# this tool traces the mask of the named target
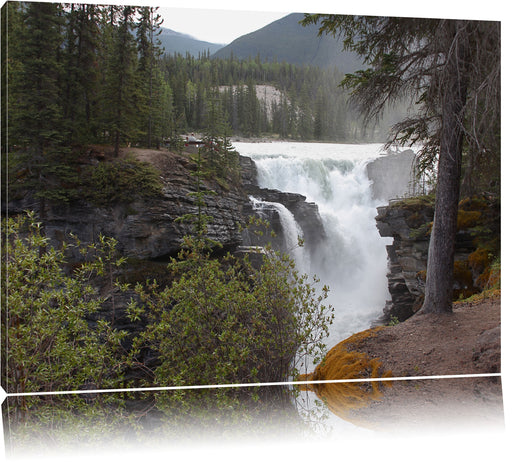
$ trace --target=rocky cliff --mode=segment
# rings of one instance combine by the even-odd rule
[[[434,211],[433,197],[422,196],[399,201],[393,201],[387,206],[378,207],[377,227],[382,237],[393,237],[393,243],[387,247],[388,259],[388,286],[391,297],[384,309],[383,321],[389,321],[392,315],[402,321],[411,316],[421,307],[423,301],[429,240]],[[454,298],[467,297],[488,287],[492,262],[500,254],[500,203],[496,198],[483,196],[461,201],[459,208],[455,255],[454,276]]]
[[[392,203],[387,206],[378,207],[377,227],[381,236],[393,238],[393,243],[387,246],[388,260],[388,287],[391,297],[384,310],[386,320],[393,316],[402,321],[411,316],[421,305],[424,292],[424,280],[422,276],[426,270],[429,240],[429,224],[433,218],[433,205],[425,201],[412,202],[407,206],[402,203]]]
[[[118,240],[118,249],[122,255],[139,260],[164,260],[178,252],[184,236],[193,233],[193,224],[176,220],[184,215],[197,213],[197,207],[191,194],[196,191],[195,179],[192,175],[195,166],[187,153],[180,155],[169,152],[131,149],[131,154],[138,158],[153,165],[158,170],[162,184],[161,192],[158,196],[141,199],[136,197],[99,206],[87,201],[78,201],[68,204],[46,204],[44,211],[39,211],[39,215],[44,218],[46,235],[51,239],[52,244],[58,246],[71,232],[85,244],[95,241],[100,233]],[[256,167],[251,159],[240,156],[241,182],[231,178],[221,182],[213,178],[203,180],[201,186],[203,191],[212,191],[204,196],[205,204],[204,213],[212,217],[208,227],[208,237],[222,244],[224,251],[234,251],[239,245],[263,245],[262,240],[252,240],[238,227],[248,221],[248,217],[255,214],[249,196],[255,196],[262,200],[281,203],[292,212],[304,231],[306,241],[315,242],[322,234],[322,226],[316,205],[306,202],[303,195],[258,188]],[[37,210],[39,203],[28,194],[9,203],[9,214],[16,214],[28,209]],[[266,217],[270,222],[272,230],[278,235],[273,241],[277,246],[283,239],[279,216],[274,213]]]
[[[84,201],[75,201],[69,204],[47,204],[44,211],[39,211],[39,215],[44,218],[45,232],[54,245],[58,245],[69,233],[73,233],[84,243],[94,242],[100,233],[106,236],[113,237],[118,241],[118,250],[125,256],[140,259],[157,259],[176,254],[180,247],[183,236],[192,232],[192,224],[175,220],[183,215],[196,213],[197,208],[190,194],[195,191],[194,179],[191,174],[195,167],[187,157],[161,151],[143,151],[144,158],[158,169],[162,183],[161,194],[154,197],[141,199],[129,198],[100,206]],[[209,237],[220,242],[228,249],[233,248],[241,243],[241,236],[237,224],[242,221],[242,210],[247,198],[239,188],[223,189],[216,181],[206,181],[202,187],[215,192],[205,196],[207,213],[214,218],[208,229]],[[27,197],[9,204],[9,212],[13,214],[29,208],[37,209],[37,202],[31,207],[31,198]]]

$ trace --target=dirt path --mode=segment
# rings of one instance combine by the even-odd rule
[[[428,314],[418,314],[399,324],[385,328],[353,345],[359,351],[366,352],[371,358],[378,357],[383,363],[384,367],[391,370],[394,376],[422,376],[491,373],[500,372],[500,298],[493,298],[475,302],[455,304],[453,313],[440,315]]]
[[[455,304],[453,313],[442,315],[416,315],[402,323],[377,330],[369,336],[354,336],[355,341],[345,345],[348,350],[366,353],[370,359],[377,358],[382,362],[382,370],[391,370],[394,377],[415,377],[411,380],[394,381],[392,387],[380,387],[381,396],[376,400],[368,399],[364,406],[346,407],[340,417],[363,426],[386,431],[402,430],[419,431],[430,428],[440,431],[447,428],[460,430],[469,426],[481,428],[503,426],[503,407],[501,381],[499,377],[471,378],[442,378],[438,376],[500,373],[500,298],[489,298],[478,302]],[[416,377],[436,376],[439,378],[420,380]],[[323,391],[326,395],[336,396],[332,389]],[[326,403],[334,412],[337,403]]]

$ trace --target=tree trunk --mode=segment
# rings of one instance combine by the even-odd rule
[[[467,82],[465,69],[467,62],[468,47],[464,38],[468,36],[464,32],[465,23],[461,21],[448,22],[447,27],[451,28],[452,46],[445,67],[445,78],[440,82],[442,97],[442,130],[439,156],[434,221],[429,247],[427,266],[427,273],[424,304],[420,310],[424,313],[448,313],[452,311],[453,289],[453,272],[461,171],[462,155],[464,109],[467,95]]]

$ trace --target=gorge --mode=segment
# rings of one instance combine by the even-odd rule
[[[275,249],[291,253],[296,258],[299,271],[319,276],[321,283],[330,286],[330,302],[337,310],[330,342],[335,342],[354,332],[365,328],[380,316],[388,298],[386,239],[378,235],[375,219],[378,206],[382,206],[392,197],[406,194],[410,191],[413,151],[383,155],[380,145],[352,145],[278,142],[274,143],[234,143],[240,155],[240,184],[222,185],[206,178],[202,187],[215,193],[205,195],[206,213],[213,218],[208,225],[208,237],[222,244],[224,252],[263,246],[270,242]],[[190,195],[196,188],[191,174],[194,168],[187,153],[179,155],[163,151],[132,150],[138,159],[149,162],[157,168],[162,182],[162,193],[155,197],[122,201],[100,206],[84,201],[67,205],[45,205],[45,233],[56,247],[71,233],[85,243],[93,242],[98,234],[115,237],[119,252],[130,259],[128,274],[140,273],[146,279],[179,250],[184,236],[192,232],[191,223],[175,221],[180,216],[196,213],[194,201]],[[260,236],[237,227],[255,213],[268,220],[275,237],[269,231]],[[8,212],[12,215],[38,205],[29,195],[11,200]],[[298,236],[303,240],[303,248],[297,245]],[[124,325],[121,315],[117,321],[119,327]],[[388,287],[397,287],[393,279]],[[120,305],[115,312],[122,313]],[[126,302],[120,296],[119,303]]]
[[[373,324],[407,319],[421,306],[428,245],[428,228],[433,216],[432,202],[410,199],[404,203],[396,199],[420,193],[412,180],[414,151],[383,152],[380,145],[348,145],[321,143],[237,143],[233,144],[240,154],[240,181],[223,184],[206,178],[202,187],[213,194],[205,194],[206,212],[212,219],[208,226],[208,237],[222,244],[223,252],[247,251],[270,243],[274,249],[289,253],[295,258],[299,271],[318,276],[330,289],[329,303],[336,308],[335,322],[331,329],[329,345]],[[118,243],[117,250],[131,262],[123,277],[145,279],[162,273],[162,264],[179,251],[184,236],[192,232],[192,224],[175,220],[181,216],[195,213],[196,206],[191,195],[196,187],[191,173],[194,167],[187,152],[180,155],[169,152],[131,149],[139,160],[148,162],[157,168],[162,184],[161,195],[149,198],[134,198],[101,206],[85,201],[59,206],[45,205],[45,233],[57,247],[71,232],[84,243],[93,242],[98,234],[114,237]],[[458,269],[457,290],[468,293],[476,288],[477,280],[483,270],[469,268],[468,257],[477,250],[473,240],[477,225],[473,200],[465,214],[466,227],[459,232],[457,248]],[[260,235],[238,228],[253,215],[259,215],[270,223],[270,229]],[[38,202],[27,196],[12,198],[8,207],[11,215],[34,207]],[[499,204],[495,204],[484,214],[494,233],[499,227]],[[118,295],[117,327],[126,327],[126,321],[120,314],[126,300]],[[101,315],[111,319],[110,307]],[[298,245],[298,237],[304,245]]]

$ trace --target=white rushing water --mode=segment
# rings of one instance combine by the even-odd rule
[[[269,209],[275,210],[278,212],[285,239],[285,245],[288,250],[288,254],[294,259],[296,266],[301,272],[301,273],[310,271],[310,265],[309,256],[306,248],[298,245],[298,238],[303,238],[304,234],[300,226],[291,212],[281,203],[264,201],[251,197],[250,198],[254,211]]]
[[[385,247],[390,241],[379,236],[375,221],[377,202],[371,198],[370,182],[366,174],[366,163],[382,154],[382,145],[374,144],[356,145],[316,143],[276,142],[272,143],[233,143],[238,153],[252,158],[257,165],[259,185],[265,188],[277,189],[281,191],[299,193],[307,197],[306,201],[317,203],[327,238],[313,255],[307,255],[308,248],[303,249],[306,255],[294,255],[299,267],[310,274],[319,276],[322,284],[328,285],[330,289],[329,302],[335,309],[335,318],[327,344],[329,348],[356,332],[366,329],[381,313],[389,294],[387,287],[387,256]],[[256,202],[254,207],[271,206],[280,212],[281,221],[286,216],[288,231],[291,235],[286,238],[297,242],[297,234],[301,232],[291,222],[290,212],[281,205],[272,203],[261,204]]]

